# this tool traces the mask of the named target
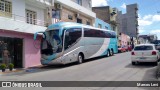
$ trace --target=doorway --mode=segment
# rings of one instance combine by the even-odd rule
[[[8,54],[9,59],[9,63],[13,63],[16,69],[17,68],[22,68],[23,66],[23,39],[18,38],[4,37],[0,37],[0,63],[3,63],[3,50],[6,48],[9,52],[9,56]]]

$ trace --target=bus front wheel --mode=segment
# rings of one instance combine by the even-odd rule
[[[78,64],[84,63],[83,62],[83,57],[80,53],[78,56]]]

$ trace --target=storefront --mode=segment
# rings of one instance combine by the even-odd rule
[[[3,63],[13,63],[15,66],[15,68],[26,68],[34,66],[40,65],[40,48],[39,50],[36,46],[35,48],[33,37],[33,34],[18,32],[6,30],[0,30],[0,64]],[[5,57],[5,56],[8,57],[7,60],[7,62]],[[40,43],[40,38],[39,41]],[[7,55],[6,53],[7,51]]]
[[[8,51],[8,63],[13,63],[14,64],[16,68],[22,68],[23,63],[22,59],[23,61],[22,57],[24,56],[22,54],[23,50],[22,52],[23,48],[23,39],[17,38],[4,37],[0,37],[0,63],[6,62],[4,60],[3,62],[5,55],[4,57],[5,51],[5,50]]]

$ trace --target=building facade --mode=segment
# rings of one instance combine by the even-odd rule
[[[110,28],[110,30],[112,30],[116,32],[116,36],[118,40],[119,31],[118,33],[117,23],[118,25],[117,20],[117,13],[118,9],[116,8],[112,8],[109,6],[103,6],[101,7],[92,7],[93,12],[95,12],[97,17],[98,18],[104,21],[104,22],[109,24]],[[117,44],[118,47],[119,43],[119,41]]]
[[[95,23],[95,27],[103,29],[112,30],[111,26],[109,26],[111,25],[98,18],[96,18]]]
[[[119,35],[118,46],[122,47],[123,46],[129,46],[130,44],[130,37],[127,35],[123,33],[120,33]]]
[[[96,15],[93,11],[92,13],[91,5],[92,7],[91,2],[91,0],[65,0],[65,3],[64,0],[55,0],[55,4],[53,10],[52,9],[53,13],[52,17],[53,19],[53,23],[55,23],[59,21],[70,22],[75,22],[84,24],[88,25],[95,26],[95,21]],[[57,21],[54,20],[56,19]],[[60,20],[57,20],[58,19]]]
[[[24,68],[40,65],[40,39],[41,37],[39,35],[39,39],[36,41],[33,40],[33,34],[38,31],[43,31],[45,30],[47,25],[48,25],[49,15],[49,9],[52,5],[52,0],[0,0],[0,45],[0,64],[5,62],[7,65],[8,63],[12,63],[18,68]],[[9,53],[5,56],[4,50],[7,50]],[[4,60],[4,57],[8,57],[7,62]]]
[[[112,30],[116,32],[118,36],[117,24],[117,20],[116,22],[117,16],[117,11],[119,11],[115,8],[112,8],[108,6],[103,6],[101,7],[92,7],[93,12],[95,12],[97,17],[98,18],[109,24],[110,24]]]
[[[110,23],[110,9],[109,8],[111,7],[107,6],[102,6],[104,7],[92,7],[92,11],[96,13],[96,17],[102,20],[107,23]]]
[[[129,35],[131,37],[137,38],[138,36],[138,5],[136,4],[131,4],[126,6],[126,10],[127,10],[125,14],[122,14],[122,11],[119,11],[118,14],[117,18],[118,26],[119,33],[123,33]]]

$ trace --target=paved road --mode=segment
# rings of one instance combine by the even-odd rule
[[[34,80],[39,81],[157,81],[155,73],[157,68],[157,67],[152,64],[146,63],[134,66],[132,64],[131,66],[130,53],[128,52],[126,53],[117,54],[111,57],[95,59],[96,60],[90,60],[84,63],[79,65],[75,64],[72,64],[64,66],[49,66],[36,69],[34,72],[25,72],[14,75],[2,76],[0,76],[0,80],[9,80],[36,81]],[[106,87],[108,88],[100,87],[87,87],[79,88],[73,87],[71,88],[53,88],[52,90],[77,90],[130,90],[128,89],[135,90],[160,90],[159,88],[136,87],[132,88],[126,87]],[[37,88],[35,89],[39,90],[39,88]]]

